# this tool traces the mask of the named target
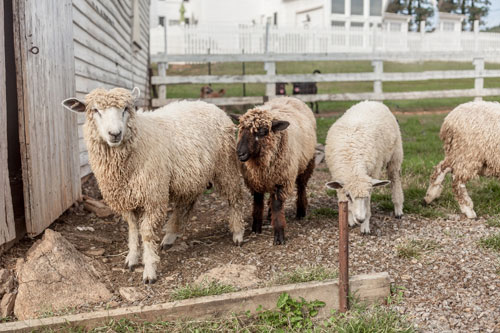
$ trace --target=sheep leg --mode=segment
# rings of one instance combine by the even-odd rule
[[[443,160],[436,166],[434,171],[430,178],[430,184],[427,190],[426,195],[424,199],[427,204],[430,204],[433,200],[437,198],[441,195],[443,188],[442,183],[444,180],[447,173],[451,171],[451,167],[445,167],[446,163],[444,162],[447,160]]]
[[[238,246],[242,246],[245,227],[245,223],[243,217],[243,199],[244,201],[241,179],[236,163],[236,159],[233,159],[234,151],[232,151],[226,155],[232,158],[226,165],[226,170],[222,170],[220,174],[216,174],[214,185],[221,196],[227,199],[229,208],[228,221],[230,230],[232,233],[233,242]]]
[[[156,268],[160,258],[158,254],[158,227],[165,216],[159,216],[156,214],[146,213],[140,224],[140,232],[143,243],[143,265],[144,263],[143,282],[146,284],[152,284],[156,282],[157,278]]]
[[[272,196],[269,196],[269,198],[267,204],[268,205],[267,218],[268,221],[271,221],[272,209],[271,210],[272,204]]]
[[[361,234],[365,235],[370,234],[370,229],[371,209],[371,200],[367,200],[365,204],[366,214],[366,218],[362,224],[361,222],[360,229]]]
[[[125,260],[125,267],[132,272],[139,263],[139,234],[137,222],[137,217],[135,213],[131,211],[129,211],[122,214],[122,217],[127,221],[129,230],[128,245],[129,251]]]
[[[462,180],[454,175],[453,180],[452,188],[456,198],[459,204],[461,212],[467,216],[467,218],[472,219],[476,218],[476,214],[473,208],[473,204],[472,200],[468,194],[465,183],[466,183],[466,180]]]
[[[264,194],[262,193],[254,192],[253,197],[254,195],[253,210],[253,217],[252,232],[254,232],[260,234],[262,233],[262,224],[264,205]]]
[[[307,166],[305,171],[297,177],[296,181],[297,187],[297,193],[296,214],[296,218],[301,219],[305,217],[308,203],[306,190],[307,184],[313,173],[315,165],[315,160],[313,157],[309,162]]]
[[[172,213],[172,215],[165,226],[165,235],[162,240],[161,245],[161,249],[164,250],[168,249],[175,241],[179,235],[180,225],[189,219],[189,217],[196,200],[193,201],[187,204],[183,205],[177,205]]]
[[[404,196],[401,181],[401,166],[403,155],[401,146],[399,146],[388,165],[387,170],[389,179],[391,183],[392,200],[394,205],[394,209],[395,217],[399,220],[403,215],[403,208]]]
[[[271,220],[274,230],[274,245],[285,244],[285,232],[286,222],[284,212],[284,204],[285,200],[283,192],[283,187],[279,185],[276,185],[276,189],[271,195],[272,199],[272,203],[271,208],[272,209]]]

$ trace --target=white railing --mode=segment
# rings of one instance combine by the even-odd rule
[[[379,27],[353,27],[349,28],[339,27],[320,27],[308,28],[286,27],[260,26],[214,25],[203,26],[197,25],[167,26],[167,54],[259,54],[267,52],[274,53],[327,53],[350,52],[406,52],[437,51],[441,52],[458,51],[475,52],[488,51],[500,51],[500,33],[472,32],[443,32],[437,31],[428,33],[387,31]],[[164,27],[151,28],[151,54],[165,53]]]
[[[152,104],[155,108],[179,99],[167,98],[167,85],[171,84],[250,83],[266,83],[266,96],[214,98],[204,100],[219,105],[230,105],[259,104],[268,99],[275,97],[275,83],[282,82],[348,82],[373,81],[373,92],[361,93],[328,94],[306,95],[294,95],[305,102],[318,101],[340,101],[369,99],[374,100],[392,100],[461,97],[474,97],[478,99],[487,96],[500,96],[500,88],[484,89],[484,78],[500,77],[500,70],[484,70],[484,54],[480,56],[472,53],[424,53],[400,52],[402,53],[356,53],[276,54],[270,53],[266,54],[222,55],[213,54],[195,55],[162,55],[152,56],[152,61],[158,63],[158,75],[151,78],[151,83],[158,87],[158,98],[152,99]],[[169,62],[180,62],[178,61],[191,62],[263,62],[267,74],[261,75],[207,75],[185,76],[166,76],[166,70]],[[348,60],[371,60],[374,72],[356,73],[302,74],[277,75],[275,63],[279,61],[345,61]],[[441,79],[464,79],[474,78],[474,89],[455,89],[432,91],[419,91],[387,93],[383,92],[383,82],[398,81],[417,81]],[[473,61],[474,70],[459,70],[389,73],[383,71],[383,62],[388,60],[395,61],[436,60]]]

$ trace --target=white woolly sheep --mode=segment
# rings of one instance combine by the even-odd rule
[[[306,216],[307,200],[306,191],[307,183],[314,170],[314,158],[316,142],[316,121],[312,112],[305,103],[295,98],[281,97],[272,100],[263,105],[250,110],[240,117],[234,116],[239,122],[239,129],[237,151],[246,185],[251,191],[254,198],[252,232],[262,233],[262,222],[264,203],[264,193],[270,193],[271,220],[274,230],[274,244],[285,244],[284,230],[286,223],[284,213],[284,204],[288,196],[292,194],[295,183],[297,187],[297,206],[296,217],[300,219]]]
[[[143,242],[144,283],[153,283],[157,280],[156,268],[159,258],[157,252],[159,225],[165,220],[169,203],[173,204],[173,212],[166,226],[166,234],[161,244],[166,247],[175,241],[180,224],[186,220],[199,195],[211,184],[229,203],[229,224],[235,243],[239,245],[243,242],[244,225],[242,214],[243,187],[235,153],[236,145],[235,126],[227,115],[214,105],[202,102],[179,102],[170,104],[155,111],[143,113],[135,111],[134,102],[140,93],[136,87],[132,92],[119,88],[109,90],[97,89],[87,95],[84,102],[71,98],[64,101],[63,105],[72,111],[85,112],[84,136],[89,154],[90,163],[105,201],[115,212],[120,213],[129,224],[129,251],[125,263],[131,270],[139,263],[139,232]]]
[[[452,187],[455,197],[459,204],[461,212],[469,218],[476,218],[476,214],[473,208],[473,203],[466,189],[466,182],[478,175],[500,177],[500,160],[498,156],[500,144],[500,104],[496,102],[471,102],[459,105],[447,115],[441,127],[440,138],[443,142],[445,157],[436,167],[430,178],[430,184],[424,200],[429,204],[441,194],[443,188],[442,184],[447,173],[451,172],[453,176]]]
[[[371,101],[364,101],[353,106],[340,118],[329,129],[326,141],[325,156],[333,181],[326,184],[328,188],[337,189],[338,201],[348,201],[348,217],[349,225],[361,224],[361,233],[370,233],[369,221],[371,216],[370,200],[373,187],[385,185],[391,182],[392,192],[392,198],[396,218],[401,218],[403,214],[403,194],[400,176],[403,152],[400,130],[396,119],[389,109],[382,103]],[[390,181],[378,179],[386,166]]]

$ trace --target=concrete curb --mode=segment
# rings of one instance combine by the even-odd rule
[[[84,327],[90,329],[106,323],[113,319],[118,320],[123,318],[153,321],[161,320],[166,321],[184,318],[195,318],[218,317],[246,311],[254,312],[260,304],[265,309],[274,309],[279,295],[284,292],[289,293],[293,298],[302,297],[309,301],[318,300],[324,301],[327,305],[317,314],[320,319],[328,316],[331,309],[338,309],[339,304],[338,295],[338,279],[319,282],[311,282],[263,288],[237,292],[214,296],[203,297],[148,306],[138,306],[56,317],[29,320],[0,324],[0,332],[29,332],[42,328],[58,328],[72,326]],[[361,300],[370,303],[384,300],[390,293],[390,280],[387,272],[353,276],[350,280],[350,287],[351,293]]]

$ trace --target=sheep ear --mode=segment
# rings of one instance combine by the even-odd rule
[[[326,182],[325,186],[330,189],[339,189],[343,188],[344,184],[342,182],[338,181],[336,181]]]
[[[241,116],[242,115],[234,114],[229,114],[230,117],[233,121],[234,122],[238,124],[239,124],[239,120]]]
[[[273,132],[282,131],[286,129],[290,124],[288,121],[273,120],[272,122],[272,126],[271,128]]]
[[[76,113],[80,113],[85,112],[86,108],[86,106],[84,102],[76,98],[72,97],[73,98],[69,98],[62,101],[62,106],[68,110]]]
[[[134,87],[132,91],[131,92],[132,97],[135,103],[139,98],[140,96],[140,89],[138,87]]]
[[[389,180],[384,180],[372,179],[371,182],[373,187],[383,186],[391,183],[390,182]]]

